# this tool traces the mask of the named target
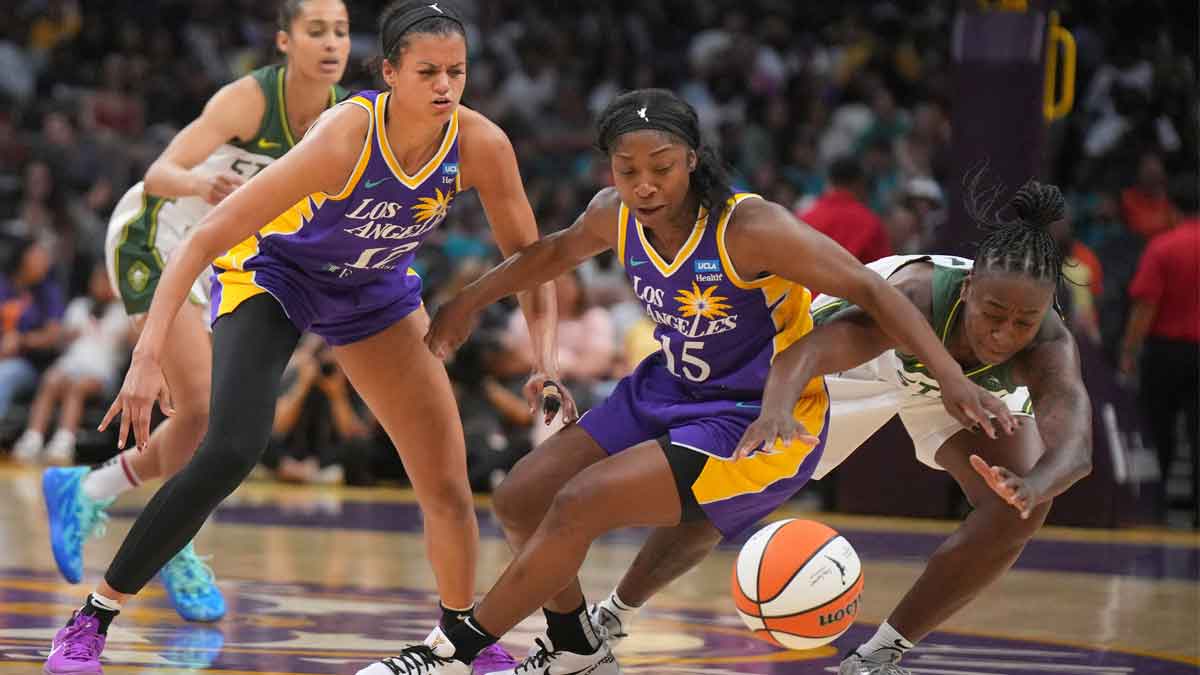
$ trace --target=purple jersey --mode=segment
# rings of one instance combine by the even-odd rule
[[[710,213],[702,207],[691,234],[672,262],[667,261],[656,251],[633,213],[622,203],[619,214],[618,253],[644,311],[657,325],[655,335],[661,344],[667,372],[687,385],[699,398],[760,398],[774,356],[811,329],[810,290],[774,275],[747,281],[737,275],[724,244],[726,228],[739,203],[759,196],[742,192],[732,197],[720,213]]]
[[[451,202],[460,188],[457,110],[452,116],[438,151],[413,177],[405,173],[391,151],[384,125],[388,92],[366,91],[347,99],[343,105],[357,105],[372,113],[366,140],[349,180],[339,194],[314,193],[303,199],[213,263],[215,275],[212,312],[215,319],[234,310],[244,299],[265,291],[276,297],[300,330],[313,330],[339,345],[376,333],[419,306],[420,280],[409,268],[421,243],[445,219]]]

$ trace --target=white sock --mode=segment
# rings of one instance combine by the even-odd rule
[[[609,612],[617,618],[621,625],[622,631],[626,630],[636,615],[640,608],[631,605],[623,601],[619,596],[615,589],[607,598],[598,603],[598,608]]]
[[[898,633],[888,622],[883,622],[874,636],[854,650],[856,654],[865,660],[877,663],[897,663],[904,654],[915,645]]]
[[[114,611],[120,611],[123,605],[118,601],[102,595],[97,592],[93,592],[91,595],[91,602],[99,608]]]
[[[137,452],[136,447],[125,451],[110,459],[104,464],[88,473],[83,480],[82,489],[85,495],[95,501],[107,500],[115,497],[128,490],[141,484],[141,481],[134,470],[132,464],[127,457],[128,453]]]

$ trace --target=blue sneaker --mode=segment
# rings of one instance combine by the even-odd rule
[[[161,654],[163,658],[175,665],[190,669],[199,670],[210,668],[220,656],[225,640],[222,630],[215,627],[186,624],[173,629],[165,641]]]
[[[220,589],[216,586],[213,571],[195,552],[193,543],[189,543],[161,569],[160,576],[171,602],[181,617],[189,621],[210,622],[220,620],[226,614],[226,604]]]
[[[90,537],[103,535],[108,518],[105,510],[114,500],[92,500],[82,490],[82,480],[91,470],[87,467],[71,467],[67,468],[49,468],[43,472],[42,488],[49,520],[52,550],[59,571],[68,582],[75,584],[81,580],[83,572],[82,551],[85,541]]]

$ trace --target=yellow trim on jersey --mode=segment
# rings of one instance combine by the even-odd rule
[[[815,447],[798,442],[793,442],[785,446],[777,443],[770,452],[761,452],[736,461],[710,457],[692,487],[692,491],[699,503],[704,504],[716,502],[744,495],[760,493],[774,483],[795,476]],[[820,387],[800,398],[793,410],[794,417],[813,435],[821,435],[830,401],[822,380],[817,378]]]
[[[385,120],[386,104],[390,94],[382,93],[375,100],[375,114],[376,138],[381,150],[383,158],[397,179],[408,188],[415,189],[425,181],[443,161],[457,139],[458,127],[458,110],[453,113],[441,146],[435,154],[418,172],[415,176],[410,176],[404,171],[394,155],[387,137]]]
[[[236,269],[222,272],[217,277],[217,281],[220,285],[220,303],[218,307],[216,316],[223,316],[235,310],[241,303],[266,291],[254,282],[254,272]]]
[[[368,127],[365,140],[355,167],[342,190],[333,195],[325,194],[330,201],[340,201],[349,197],[353,192],[365,171],[369,163],[375,127],[374,115],[369,101],[361,96],[354,96],[343,103],[355,104],[367,111],[369,116]]]
[[[628,207],[622,202],[619,207],[618,216],[617,241],[617,256],[620,263],[624,268],[628,265],[625,259],[627,229],[627,225],[629,213]]]
[[[641,223],[634,218],[636,231],[642,246],[648,258],[658,271],[665,277],[669,277],[681,267],[692,255],[698,247],[702,239],[707,226],[708,212],[705,208],[701,207],[691,233],[672,261],[669,265],[652,245],[646,237]]]
[[[732,284],[740,288],[745,289],[761,288],[774,282],[776,275],[771,275],[750,281],[743,280],[738,274],[728,253],[725,241],[725,234],[735,208],[743,201],[750,198],[762,198],[758,195],[753,193],[738,193],[733,195],[727,203],[726,209],[718,223],[716,241],[719,255],[726,274]]]

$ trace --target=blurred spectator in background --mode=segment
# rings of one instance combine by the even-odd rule
[[[1166,509],[1166,486],[1178,444],[1183,440],[1190,448],[1192,487],[1193,527],[1200,527],[1200,391],[1197,375],[1200,371],[1200,199],[1197,192],[1197,176],[1181,176],[1173,186],[1175,201],[1184,215],[1178,226],[1152,240],[1143,254],[1129,292],[1134,302],[1126,330],[1121,355],[1121,370],[1128,376],[1138,375],[1140,401],[1158,454],[1163,477],[1160,504]],[[1186,421],[1184,439],[1178,436],[1178,418],[1182,414]]]
[[[273,470],[278,478],[288,482],[339,484],[345,481],[344,460],[358,451],[362,442],[372,437],[371,428],[358,410],[364,406],[359,405],[345,375],[334,360],[331,350],[317,336],[307,335],[296,350],[283,376],[282,392],[276,404],[271,440],[262,463]]]
[[[70,344],[66,350],[44,374],[31,407],[26,430],[14,445],[13,454],[18,461],[33,462],[42,457],[49,463],[65,465],[75,462],[75,443],[86,404],[89,400],[114,394],[119,384],[120,369],[126,359],[132,336],[130,326],[120,302],[117,302],[104,266],[104,262],[93,265],[89,282],[89,294],[74,299],[67,305],[62,322],[62,339]],[[56,405],[61,404],[57,429],[47,444],[44,440]]]
[[[1140,157],[1138,165],[1135,183],[1121,192],[1121,205],[1125,221],[1133,231],[1146,239],[1150,239],[1172,227],[1176,219],[1175,210],[1169,198],[1167,188],[1168,178],[1161,159],[1157,153],[1147,152]]]
[[[39,372],[52,360],[60,343],[61,321],[64,309],[63,291],[58,281],[51,276],[51,253],[48,248],[28,237],[6,236],[0,239],[0,307],[0,420],[5,418],[15,397],[32,391],[36,385]]]
[[[839,243],[862,262],[867,263],[893,254],[887,231],[879,217],[866,206],[865,199],[867,185],[863,167],[857,159],[847,156],[834,160],[829,171],[829,188],[809,209],[798,215],[802,220]]]

